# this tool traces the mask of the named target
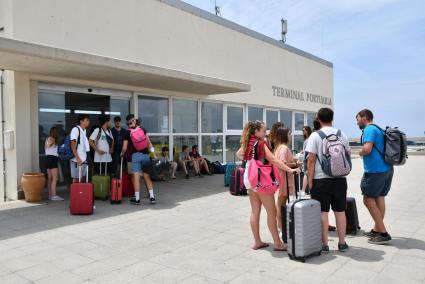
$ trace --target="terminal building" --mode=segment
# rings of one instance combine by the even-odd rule
[[[20,178],[23,173],[43,171],[44,142],[52,126],[59,127],[62,138],[75,125],[78,114],[88,113],[94,125],[99,114],[124,117],[133,112],[147,130],[158,152],[163,145],[169,145],[171,158],[180,152],[182,146],[198,144],[202,155],[213,161],[227,162],[233,161],[244,123],[250,120],[263,120],[269,128],[274,122],[280,121],[293,130],[293,149],[298,150],[302,147],[302,126],[311,125],[319,107],[333,107],[333,66],[330,62],[178,0],[97,0],[93,1],[19,0],[0,0],[0,45],[1,95],[2,159],[0,182],[0,201],[17,199],[20,186]]]

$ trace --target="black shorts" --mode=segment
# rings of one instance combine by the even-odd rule
[[[361,181],[361,188],[363,196],[368,197],[386,197],[391,188],[392,180],[394,171],[392,167],[389,171],[382,173],[364,173],[363,177]]]
[[[321,212],[329,212],[331,206],[334,212],[344,212],[346,208],[347,184],[346,178],[326,178],[324,179],[317,179],[313,180],[313,187],[311,190],[311,198],[317,200],[321,203]]]
[[[47,155],[46,160],[46,167],[47,169],[51,169],[58,168],[58,157],[53,155]]]

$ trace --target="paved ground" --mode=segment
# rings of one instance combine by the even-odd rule
[[[349,237],[350,253],[342,254],[335,251],[337,241],[334,234],[330,244],[332,250],[329,255],[309,259],[306,264],[291,261],[285,253],[277,253],[270,250],[254,251],[250,249],[252,242],[248,221],[250,211],[247,197],[231,197],[222,185],[222,175],[202,179],[180,180],[157,184],[158,202],[155,206],[146,204],[140,207],[133,207],[127,204],[112,206],[104,202],[97,202],[95,216],[69,216],[67,202],[53,203],[29,206],[23,202],[11,203],[0,207],[0,283],[185,283],[323,283],[425,283],[425,174],[425,157],[411,157],[406,166],[396,169],[393,189],[388,200],[388,214],[386,220],[394,240],[391,246],[370,246],[364,237]],[[361,175],[361,162],[358,158],[354,163],[354,171],[349,178],[349,193],[357,198],[361,226],[365,229],[371,229],[369,217],[361,202],[358,185]],[[272,241],[262,218],[262,234],[265,241]]]

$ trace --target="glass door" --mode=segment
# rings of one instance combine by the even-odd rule
[[[38,95],[39,119],[39,160],[40,170],[46,173],[46,160],[44,147],[46,138],[48,137],[51,127],[56,127],[59,131],[59,143],[60,145],[74,126],[78,124],[77,118],[79,114],[88,114],[90,117],[90,125],[87,132],[88,136],[94,128],[98,126],[98,116],[102,114],[107,114],[111,116],[111,127],[114,116],[121,116],[123,120],[130,110],[130,98],[117,98],[106,95],[100,95],[70,92],[39,90]],[[70,182],[69,163],[64,161],[61,165],[63,180],[61,181]]]

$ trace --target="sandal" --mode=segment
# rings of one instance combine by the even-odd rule
[[[254,250],[258,250],[269,247],[269,244],[265,243],[262,244],[262,245],[255,247],[251,248]]]
[[[287,251],[287,245],[283,244],[282,247],[278,248],[277,249],[276,247],[272,250],[280,252]]]

